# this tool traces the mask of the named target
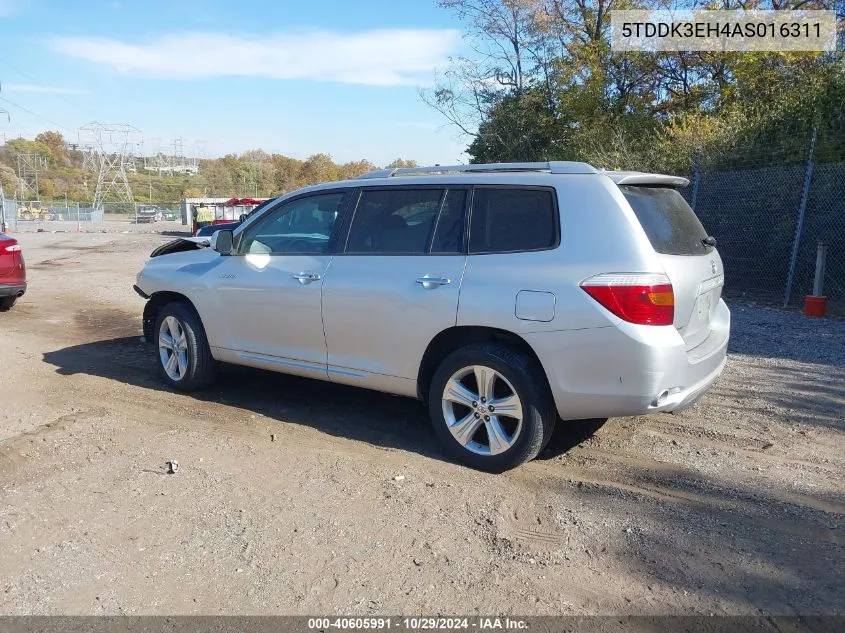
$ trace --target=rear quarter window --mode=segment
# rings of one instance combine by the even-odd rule
[[[530,251],[554,248],[559,242],[559,230],[557,220],[557,211],[553,199],[554,191],[546,189],[491,187],[476,187],[473,195],[469,247],[470,253],[477,254],[485,253]]]
[[[630,185],[620,185],[620,189],[628,201],[656,252],[671,255],[700,255],[709,253],[714,249],[701,241],[709,236],[696,215],[681,194],[675,189],[663,187],[646,187]]]

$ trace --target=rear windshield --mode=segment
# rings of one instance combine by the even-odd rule
[[[623,184],[620,188],[637,216],[653,247],[658,253],[674,255],[697,255],[709,253],[713,248],[701,242],[708,235],[698,218],[679,192],[675,189],[660,187],[646,187]]]

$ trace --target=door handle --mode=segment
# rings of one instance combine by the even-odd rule
[[[416,279],[416,283],[420,284],[424,289],[432,289],[441,286],[447,285],[451,283],[451,279],[442,277],[425,275],[425,276]]]
[[[293,277],[296,280],[301,284],[305,285],[317,281],[321,279],[320,275],[314,273],[308,272],[303,272],[298,274],[294,274]]]

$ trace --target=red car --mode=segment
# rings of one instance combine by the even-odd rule
[[[8,310],[14,305],[18,297],[22,296],[26,290],[26,273],[24,260],[21,248],[17,241],[4,233],[0,232],[0,311]]]

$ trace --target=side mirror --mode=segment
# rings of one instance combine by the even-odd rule
[[[229,255],[232,253],[233,245],[233,231],[231,230],[226,229],[215,231],[212,235],[210,241],[210,248],[222,255]]]
[[[248,214],[245,213],[240,215],[239,220],[242,224],[248,218]]]

